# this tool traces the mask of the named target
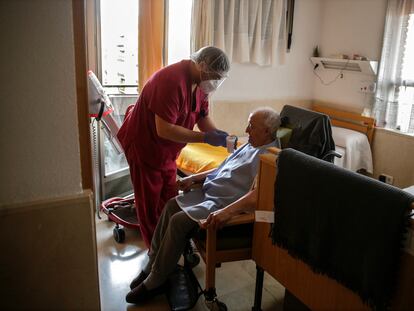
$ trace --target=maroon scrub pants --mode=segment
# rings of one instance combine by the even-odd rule
[[[142,237],[147,247],[150,248],[152,238],[159,218],[166,202],[171,198],[177,195],[176,176],[176,165],[174,161],[161,168],[155,169],[150,167],[141,161],[135,146],[131,146],[126,153],[127,160],[128,160],[135,197],[135,203]]]

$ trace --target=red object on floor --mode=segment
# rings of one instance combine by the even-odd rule
[[[112,221],[127,228],[135,229],[139,229],[140,226],[136,214],[134,201],[134,197],[127,199],[119,197],[115,197],[104,201],[100,206],[100,210],[104,212],[108,217]]]

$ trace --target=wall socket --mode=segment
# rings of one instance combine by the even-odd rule
[[[375,93],[376,89],[376,84],[374,81],[362,80],[364,81],[360,81],[359,92],[364,93],[371,94]]]
[[[380,174],[378,179],[382,182],[392,185],[394,182],[394,177],[386,174]]]

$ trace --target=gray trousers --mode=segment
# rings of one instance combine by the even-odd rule
[[[159,286],[164,283],[170,274],[174,271],[187,242],[192,233],[198,228],[198,223],[188,217],[177,204],[175,198],[171,198],[166,204],[157,224],[151,243],[151,249],[148,255],[149,261],[144,271],[150,273],[144,283],[149,290]]]

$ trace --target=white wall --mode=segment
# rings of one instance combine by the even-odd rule
[[[0,53],[1,67],[0,84],[2,89],[1,100],[2,110],[0,114],[1,138],[0,169],[2,178],[0,196],[0,205],[37,200],[73,194],[81,192],[81,168],[80,168],[75,80],[74,48],[72,24],[72,1],[66,0],[57,1],[53,0],[19,1],[0,1],[0,15],[1,25],[0,30],[1,46]]]
[[[297,99],[302,100],[311,99],[338,104],[348,109],[361,111],[365,107],[369,105],[370,95],[358,92],[363,81],[373,81],[376,77],[344,71],[344,77],[325,87],[313,73],[309,58],[315,45],[319,45],[321,56],[330,56],[334,54],[359,54],[379,62],[380,58],[387,0],[297,0],[296,2],[292,51],[288,54],[284,65],[273,67],[260,67],[256,65],[233,63],[229,77],[212,98],[213,102],[222,100],[237,101],[284,99]],[[317,70],[325,82],[332,81],[339,71]]]
[[[311,99],[313,96],[313,76],[309,59],[312,53],[313,47],[319,42],[321,22],[321,0],[297,0],[296,5],[293,31],[294,35],[291,52],[286,56],[286,64],[274,67],[260,67],[256,65],[238,64],[232,63],[229,77],[214,95],[213,100],[261,100],[284,99]]]
[[[387,0],[322,0],[321,6],[322,12],[322,23],[320,41],[319,45],[321,56],[326,57],[336,54],[345,54],[350,55],[357,54],[365,56],[370,59],[379,61],[381,52],[383,32],[385,19],[386,5]],[[340,79],[328,86],[324,86],[315,76],[314,98],[318,100],[337,103],[348,107],[352,110],[361,110],[369,105],[370,96],[359,92],[360,83],[365,80],[372,81],[376,78],[371,76],[348,72],[344,71],[344,78]],[[328,70],[322,71],[317,69],[324,81],[328,82],[335,78],[339,71]]]

